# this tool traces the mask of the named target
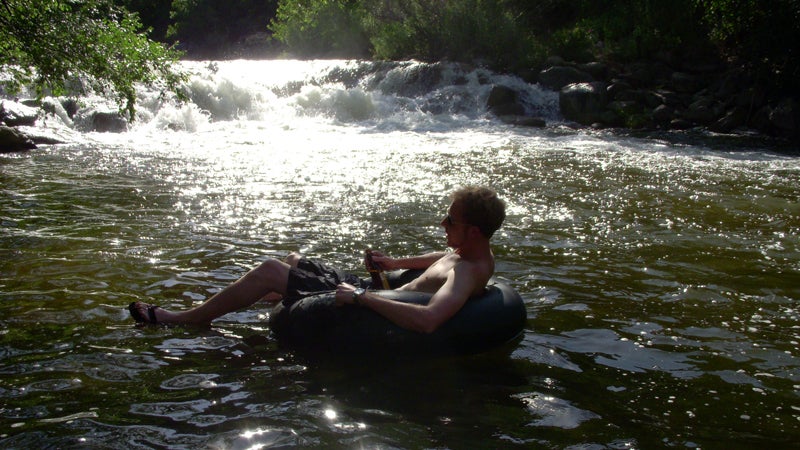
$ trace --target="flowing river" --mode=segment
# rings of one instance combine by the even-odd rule
[[[556,95],[513,78],[461,66],[333,61],[232,61],[184,64],[196,73],[187,87],[192,100],[181,105],[141,91],[139,119],[124,133],[85,132],[86,114],[103,99],[83,98],[84,114],[48,116],[39,127],[70,137],[71,143],[0,157],[0,442],[3,448],[442,448],[705,449],[794,448],[800,440],[800,165],[796,150],[757,138],[682,134],[639,136],[571,128],[559,118]],[[134,327],[125,306],[136,299],[179,309],[197,305],[265,259],[297,251],[361,272],[361,251],[370,246],[398,256],[442,249],[445,234],[439,225],[453,189],[466,184],[492,185],[509,204],[506,223],[493,239],[498,275],[522,294],[529,316],[522,340],[484,354],[428,359],[314,361],[277,346],[266,323],[270,308],[262,304],[220,318],[210,327]],[[547,128],[522,128],[501,123],[486,113],[485,102],[492,84],[503,84],[519,91],[530,114],[547,119]]]

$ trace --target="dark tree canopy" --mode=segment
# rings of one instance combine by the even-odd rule
[[[789,0],[521,0],[214,0],[0,0],[0,71],[12,77],[4,82],[6,91],[27,83],[57,95],[67,91],[74,79],[88,80],[93,89],[114,93],[128,112],[133,113],[136,83],[159,84],[174,91],[181,78],[172,65],[180,56],[169,44],[185,50],[190,58],[215,59],[277,55],[279,51],[300,59],[321,57],[479,61],[501,70],[514,71],[536,69],[552,54],[577,62],[595,60],[626,62],[665,56],[677,61],[723,59],[743,68],[764,83],[795,96],[800,90],[800,1]]]

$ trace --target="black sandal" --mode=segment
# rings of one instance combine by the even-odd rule
[[[147,313],[147,317],[143,316],[139,309],[136,305],[142,302],[133,302],[129,304],[128,309],[133,319],[139,324],[151,325],[155,325],[159,324],[155,314],[155,310],[161,308],[156,305],[149,305],[146,309]]]

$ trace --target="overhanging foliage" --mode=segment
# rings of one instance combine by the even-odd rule
[[[176,92],[183,75],[173,67],[180,55],[177,51],[148,39],[141,30],[142,26],[137,16],[102,0],[0,0],[0,70],[12,76],[4,82],[4,88],[11,93],[26,85],[34,85],[39,96],[49,93],[53,95],[80,94],[84,85],[97,92],[113,94],[121,107],[130,117],[134,117],[136,96],[135,85],[141,83]]]

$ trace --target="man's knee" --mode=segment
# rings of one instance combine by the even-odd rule
[[[296,268],[300,260],[303,256],[304,255],[294,252],[293,252],[286,256],[286,257],[284,261],[292,267]]]
[[[259,281],[261,283],[273,290],[285,285],[288,277],[289,268],[288,264],[276,259],[270,259],[265,261],[251,271],[252,275],[256,277]]]

